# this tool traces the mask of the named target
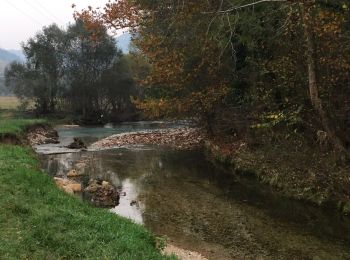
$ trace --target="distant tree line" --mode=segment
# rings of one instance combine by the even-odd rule
[[[130,69],[130,63],[132,55],[125,55],[117,48],[114,38],[107,33],[107,29],[102,25],[94,31],[88,30],[81,20],[77,20],[75,24],[69,25],[66,31],[55,25],[44,27],[42,31],[22,45],[26,58],[26,63],[14,62],[9,65],[5,72],[6,86],[24,102],[34,101],[37,113],[44,114],[64,112],[78,116],[87,121],[95,122],[115,119],[134,114],[135,108],[131,101],[131,97],[139,95],[136,83]]]
[[[2,75],[0,75],[0,95],[5,96],[9,95],[10,94],[9,90],[5,87],[4,77],[3,79]]]

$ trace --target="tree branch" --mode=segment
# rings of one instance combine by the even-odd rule
[[[254,6],[261,3],[270,2],[286,2],[289,0],[260,0],[258,1],[243,5],[230,8],[231,9],[223,10],[219,10],[215,13],[227,13],[235,11],[239,9],[242,9],[247,7]],[[209,13],[213,13],[215,12],[211,12]],[[206,13],[208,13],[207,11]]]

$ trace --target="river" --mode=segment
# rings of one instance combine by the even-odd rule
[[[80,178],[80,182],[86,185],[90,178],[99,178],[110,182],[121,191],[120,205],[110,210],[145,226],[157,235],[166,236],[171,243],[179,247],[198,252],[209,259],[350,259],[350,219],[330,210],[322,209],[300,202],[279,197],[267,186],[262,185],[253,179],[238,177],[223,167],[215,166],[207,160],[201,150],[181,151],[165,147],[153,146],[133,146],[110,150],[74,152],[60,147],[71,142],[74,137],[80,137],[88,144],[112,134],[182,126],[187,122],[176,123],[152,122],[138,122],[115,125],[110,124],[103,127],[95,127],[57,128],[61,143],[57,145],[44,145],[37,147],[44,168],[50,175],[63,177],[78,164],[84,165],[86,175]],[[84,200],[84,194],[76,194]]]

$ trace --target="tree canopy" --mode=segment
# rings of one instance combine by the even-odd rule
[[[70,112],[92,121],[105,120],[115,113],[133,109],[129,97],[134,93],[135,86],[127,60],[122,53],[116,46],[115,39],[107,33],[107,29],[102,25],[95,31],[88,30],[82,20],[78,20],[75,24],[70,25],[65,31],[54,24],[43,28],[43,30],[23,44],[23,49],[27,59],[25,63],[14,62],[5,70],[6,84],[15,94],[23,100],[34,100],[38,113]]]
[[[314,137],[320,131],[325,132],[333,147],[340,150],[349,145],[350,141],[346,134],[349,130],[350,107],[349,68],[350,64],[349,35],[349,1],[342,0],[328,1],[309,0],[305,1],[269,0],[258,1],[238,0],[206,1],[181,1],[119,0],[108,3],[103,11],[90,8],[76,13],[76,17],[84,20],[91,31],[102,23],[112,29],[129,28],[133,33],[133,42],[150,64],[151,69],[146,79],[142,81],[145,91],[144,99],[135,101],[138,106],[151,114],[157,115],[194,116],[201,119],[210,132],[219,131],[244,132],[250,129],[275,129],[284,127],[295,133],[309,130]]]

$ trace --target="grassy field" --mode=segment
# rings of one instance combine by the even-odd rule
[[[20,104],[20,102],[18,98],[16,97],[14,97],[0,96],[0,109],[17,109]]]
[[[46,121],[47,120],[37,119],[13,119],[1,118],[1,114],[0,117],[0,134],[10,133],[13,134],[22,134],[22,133],[26,127],[37,123],[45,123]]]
[[[109,212],[105,209],[95,208],[59,190],[54,183],[51,177],[41,171],[38,162],[30,148],[12,145],[0,144],[0,259],[126,259],[167,259],[172,258],[163,256],[156,247],[155,237],[143,227]],[[29,121],[12,119],[12,122],[7,119],[2,121],[2,131],[21,131]]]
[[[33,119],[33,115],[29,114],[25,116],[25,112],[16,110],[15,107],[20,103],[16,97],[0,97],[0,134],[14,134],[21,135],[26,128],[31,125],[39,123],[48,123],[48,119]],[[11,102],[13,103],[11,108]]]
[[[26,127],[38,123],[45,123],[48,121],[44,119],[25,119],[20,116],[16,115],[15,111],[5,110],[1,111],[0,109],[0,134],[8,134],[6,133],[14,134],[18,134],[18,135],[22,134]]]

